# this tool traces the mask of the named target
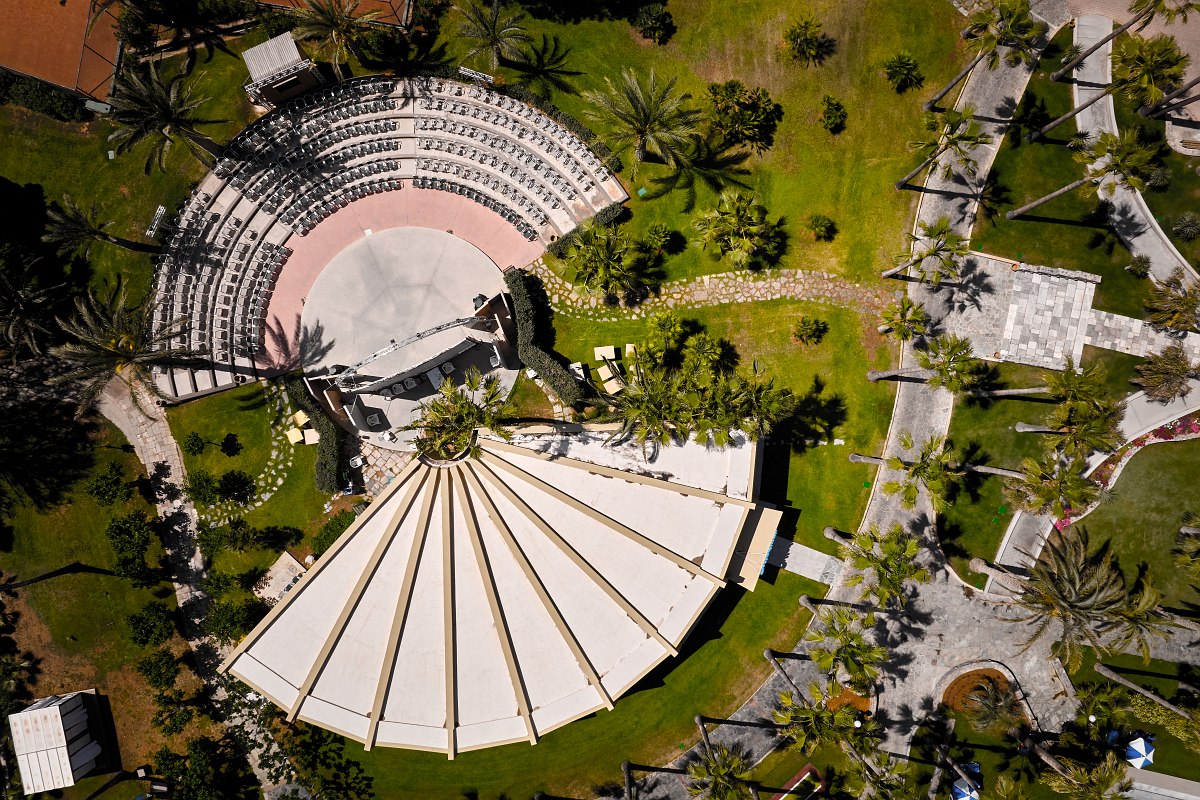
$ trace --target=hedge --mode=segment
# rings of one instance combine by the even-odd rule
[[[300,374],[287,375],[283,380],[285,388],[293,404],[308,414],[311,426],[320,434],[315,470],[315,485],[319,491],[331,493],[338,492],[344,487],[346,478],[341,463],[341,455],[346,437],[346,432],[332,420],[309,393]]]
[[[557,360],[539,346],[538,327],[539,314],[532,295],[531,284],[539,279],[522,270],[510,270],[505,275],[505,282],[513,303],[517,333],[517,354],[521,361],[536,372],[566,406],[575,406],[584,398],[579,381]]]
[[[0,100],[7,101],[60,120],[75,122],[80,121],[89,116],[85,109],[81,98],[71,93],[38,80],[0,70]]]

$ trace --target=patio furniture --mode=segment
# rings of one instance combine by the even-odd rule
[[[380,391],[380,396],[386,400],[390,400],[393,399],[393,391],[389,388],[385,388]]]
[[[636,345],[632,343],[627,343],[624,349],[625,357],[628,359],[633,357],[636,355],[637,349]]]
[[[613,372],[607,363],[599,365],[597,372],[601,381],[608,381],[615,377]]]
[[[612,396],[620,393],[626,388],[624,382],[615,377],[604,382],[604,391]]]
[[[412,390],[418,386],[418,382],[414,377],[409,377],[404,380],[404,388],[407,390]]]
[[[606,360],[615,360],[617,357],[617,350],[615,346],[603,346],[594,348],[594,359],[598,361]]]
[[[312,428],[303,430],[303,440],[306,445],[310,445],[317,444],[320,440],[320,433]]]
[[[453,373],[454,369],[452,362],[446,362],[442,364],[441,363],[440,368],[441,372],[445,375],[449,375]]]
[[[381,423],[381,418],[379,414],[372,414],[366,417],[366,422],[369,427],[375,427]]]
[[[303,411],[297,411],[292,417],[297,427],[298,426],[304,426],[309,420],[309,416]]]
[[[289,442],[294,445],[297,444],[303,440],[303,433],[298,427],[291,427],[286,433],[286,437]]]
[[[581,381],[585,380],[586,375],[583,364],[580,362],[574,362],[569,365],[569,371],[577,380]]]

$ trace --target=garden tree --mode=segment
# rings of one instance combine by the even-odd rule
[[[961,481],[963,472],[959,465],[959,455],[952,447],[946,446],[945,436],[933,436],[922,443],[915,459],[908,460],[895,456],[884,459],[851,453],[848,459],[853,463],[868,463],[886,467],[902,473],[902,479],[884,482],[883,489],[887,494],[900,494],[903,507],[910,509],[915,507],[921,486],[925,487],[934,511],[941,514],[948,506],[951,494]],[[904,432],[898,438],[900,446],[907,451],[913,450],[916,445],[910,433]]]
[[[771,716],[779,728],[779,735],[785,739],[789,747],[809,756],[822,747],[836,745],[854,762],[866,762],[863,752],[871,752],[882,730],[879,722],[872,717],[860,718],[858,709],[848,702],[831,709],[830,699],[817,685],[809,688],[815,700],[810,704],[801,692],[784,692],[779,695],[778,703]],[[867,763],[867,770],[873,769]]]
[[[153,726],[167,735],[176,735],[182,732],[195,716],[195,710],[192,704],[182,692],[174,689],[169,689],[155,693],[154,697],[155,711],[152,721]]]
[[[381,12],[377,10],[360,11],[362,0],[303,0],[303,5],[292,10],[297,26],[292,30],[295,37],[303,41],[314,41],[317,53],[328,60],[339,79],[346,77],[343,67],[352,53],[361,60],[362,55],[357,46],[357,40],[369,29],[370,23],[379,17]]]
[[[922,304],[913,300],[906,295],[888,307],[883,313],[879,329],[881,333],[891,333],[902,342],[907,342],[925,336],[930,329],[931,320],[928,313]]]
[[[218,494],[222,500],[239,504],[247,504],[252,500],[256,492],[256,485],[252,476],[241,470],[229,470],[222,474],[217,485]]]
[[[189,432],[180,443],[181,448],[186,455],[197,456],[201,455],[206,447],[207,443],[201,435],[195,432]]]
[[[147,176],[154,165],[165,172],[167,155],[178,137],[189,151],[205,164],[221,156],[221,148],[207,136],[199,132],[196,126],[208,123],[194,113],[207,99],[194,95],[191,87],[184,83],[184,74],[180,73],[165,82],[159,75],[157,63],[149,60],[142,65],[125,67],[115,78],[109,101],[112,108],[108,118],[117,126],[107,139],[116,144],[116,153],[125,153],[145,140],[152,146],[144,166]]]
[[[219,485],[217,479],[207,470],[197,469],[189,472],[186,476],[183,489],[185,493],[194,503],[207,506],[214,505],[220,501]]]
[[[904,273],[911,267],[917,266],[921,281],[938,287],[944,278],[956,279],[960,277],[962,260],[969,254],[968,240],[952,229],[948,217],[944,216],[932,223],[922,221],[918,223],[920,234],[908,234],[910,248],[896,256],[896,266],[882,272],[881,277],[888,278]]]
[[[990,144],[993,140],[992,135],[981,131],[978,124],[974,121],[975,107],[967,105],[960,110],[949,110],[937,114],[926,113],[924,126],[931,135],[928,139],[909,142],[910,148],[926,157],[921,164],[895,184],[896,189],[901,189],[944,154],[949,154],[950,158],[942,165],[941,172],[943,178],[949,180],[954,174],[956,166],[966,175],[974,177],[977,172],[977,164],[972,155],[975,148],[982,144]]]
[[[888,659],[887,648],[871,643],[860,621],[852,609],[844,607],[823,610],[818,616],[821,626],[810,627],[805,636],[805,641],[810,642],[809,653],[814,663],[829,679],[830,691],[840,691],[844,686],[861,695],[865,695],[880,675],[879,666]]]
[[[1125,403],[1104,399],[1094,404],[1065,402],[1055,406],[1049,413],[1045,426],[1030,425],[1019,421],[1014,427],[1016,431],[1037,433],[1047,436],[1053,449],[1069,457],[1085,459],[1095,452],[1112,452],[1126,440],[1121,428],[1125,412]]]
[[[232,517],[225,527],[225,544],[231,552],[241,553],[248,549],[255,544],[258,537],[258,531],[248,524],[243,517]]]
[[[257,598],[238,600],[220,600],[212,603],[202,621],[202,626],[205,632],[220,644],[231,644],[243,638],[264,615],[265,609]]]
[[[672,16],[663,3],[651,3],[640,8],[634,20],[633,26],[640,36],[657,44],[664,44],[675,29]]]
[[[620,229],[597,223],[589,223],[580,228],[570,251],[565,261],[575,269],[579,280],[590,290],[611,297],[621,295],[630,298],[643,288],[645,278],[641,253]]]
[[[795,22],[784,31],[783,45],[793,60],[803,62],[805,66],[821,65],[835,51],[836,41],[822,30],[822,23],[809,17]]]
[[[912,533],[899,524],[894,524],[884,532],[876,523],[858,532],[849,540],[843,541],[839,547],[839,555],[854,567],[856,572],[847,579],[847,585],[864,585],[860,599],[882,609],[905,608],[908,599],[905,589],[907,582],[925,583],[930,580],[930,572],[916,561],[921,549],[920,542]],[[868,623],[872,622],[872,614],[868,614]]]
[[[929,111],[975,68],[984,62],[989,70],[995,70],[1002,61],[1010,67],[1022,65],[1031,66],[1037,63],[1042,38],[1048,29],[1047,24],[1033,18],[1029,0],[992,0],[971,15],[968,26],[963,33],[969,49],[976,53],[975,58],[943,88],[924,104],[924,110]]]
[[[511,431],[503,422],[507,409],[505,398],[495,375],[482,376],[473,366],[466,371],[461,388],[456,386],[449,378],[444,379],[435,396],[421,405],[420,412],[410,425],[402,429],[418,431],[413,443],[418,455],[437,460],[451,459],[465,455],[471,458],[478,458],[482,452],[475,438],[477,429],[483,428],[504,440],[511,438]]]
[[[57,246],[59,254],[65,256],[79,254],[88,258],[93,243],[99,240],[131,251],[155,253],[160,251],[159,247],[116,236],[106,230],[113,222],[99,220],[95,204],[85,211],[69,194],[63,194],[61,205],[51,205],[46,208],[47,220],[46,231],[41,240]]]
[[[1097,730],[1101,731],[1121,729],[1127,727],[1131,710],[1130,693],[1124,687],[1107,682],[1088,681],[1076,684],[1076,696],[1080,703],[1076,718],[1076,723],[1082,727],[1086,725],[1095,725]]]
[[[244,758],[231,741],[216,741],[203,736],[189,741],[183,754],[176,753],[165,747],[160,749],[153,757],[154,771],[171,786],[172,796],[189,800],[228,800],[247,796],[248,771]]]
[[[1140,364],[1135,367],[1140,376],[1130,381],[1135,384],[1141,386],[1147,397],[1163,403],[1185,396],[1191,391],[1190,380],[1200,376],[1200,363],[1193,363],[1181,343],[1173,343],[1162,350],[1149,356]]]
[[[1193,95],[1182,99],[1178,99],[1200,84],[1200,77],[1196,77],[1165,95],[1160,102],[1154,105],[1145,105],[1138,109],[1139,115],[1160,118],[1168,113],[1172,113],[1200,99],[1200,94]]]
[[[688,780],[687,790],[689,795],[707,800],[731,800],[738,797],[748,797],[755,800],[758,796],[752,785],[749,762],[741,755],[720,744],[699,750],[696,758],[687,764],[686,769]]]
[[[144,677],[151,688],[162,691],[173,689],[179,677],[180,669],[174,655],[168,649],[159,649],[150,655],[142,658],[136,666],[137,672]]]
[[[1200,285],[1187,280],[1181,267],[1176,267],[1168,279],[1160,282],[1152,282],[1145,303],[1149,321],[1158,328],[1183,333],[1195,331],[1200,317]]]
[[[558,36],[549,37],[543,32],[539,43],[531,45],[521,53],[519,61],[513,67],[520,73],[517,82],[528,89],[543,100],[549,100],[554,91],[570,95],[579,94],[569,79],[584,73],[567,69],[566,64],[572,48],[562,46]]]
[[[1006,500],[1026,513],[1041,515],[1052,515],[1058,519],[1086,508],[1100,497],[1100,486],[1082,475],[1085,464],[1079,459],[1064,459],[1059,453],[1049,452],[1042,455],[1040,459],[1024,458],[1020,466],[1021,477],[1006,478],[1002,491]]]
[[[1073,118],[1108,95],[1120,95],[1137,106],[1152,105],[1160,102],[1165,95],[1180,85],[1189,59],[1179,48],[1174,38],[1165,34],[1148,39],[1133,35],[1119,46],[1113,56],[1112,77],[1110,83],[1105,89],[1026,137],[1026,141],[1036,140],[1064,122]]]
[[[151,520],[139,509],[112,519],[106,528],[105,535],[113,549],[116,557],[115,574],[130,579],[136,586],[149,586],[155,581],[145,559],[152,537]]]
[[[662,311],[653,313],[647,317],[647,336],[642,347],[642,352],[651,362],[662,363],[668,354],[677,352],[684,337],[684,322],[677,312],[671,309]]]
[[[58,324],[73,341],[51,348],[51,354],[72,364],[72,368],[52,381],[56,385],[77,381],[82,383],[77,411],[78,416],[85,414],[97,400],[106,386],[115,378],[126,384],[136,407],[141,410],[141,396],[164,397],[150,372],[153,367],[170,368],[194,363],[199,353],[186,347],[173,346],[172,342],[186,332],[186,320],[182,318],[156,327],[153,322],[157,304],[149,301],[132,308],[128,306],[126,288],[120,284],[105,298],[98,298],[91,289],[76,301],[76,315],[68,320],[58,319]]]
[[[906,51],[889,57],[884,63],[884,72],[887,79],[897,93],[902,93],[910,89],[920,88],[924,83],[924,77],[916,58]]]
[[[749,174],[749,170],[741,165],[751,156],[749,151],[741,147],[725,146],[715,142],[711,133],[706,136],[692,135],[683,149],[675,154],[675,160],[667,172],[650,180],[655,189],[647,194],[647,199],[656,199],[674,191],[682,191],[684,195],[683,211],[689,212],[694,208],[697,196],[696,189],[698,183],[707,187],[715,193],[719,193],[729,187],[750,188],[740,177]]]
[[[459,36],[472,41],[472,46],[466,55],[467,59],[484,52],[488,54],[490,66],[493,72],[499,68],[502,58],[512,61],[519,61],[522,54],[521,46],[533,40],[521,24],[525,14],[520,12],[504,15],[500,0],[492,0],[489,6],[476,1],[466,6],[454,6],[462,18],[458,30]]]
[[[1084,176],[1055,191],[1017,209],[1006,212],[1006,219],[1012,220],[1047,202],[1083,186],[1086,197],[1102,193],[1111,199],[1118,187],[1126,186],[1139,191],[1145,186],[1143,176],[1147,172],[1156,153],[1155,149],[1140,141],[1138,131],[1127,130],[1120,135],[1104,132],[1088,147],[1074,153],[1072,157],[1084,166]]]
[[[661,448],[686,439],[690,431],[690,417],[683,400],[684,390],[682,377],[676,372],[648,364],[638,357],[629,367],[630,379],[626,388],[617,395],[604,397],[612,412],[613,420],[622,426],[611,437],[611,441],[623,441],[631,438],[640,445],[648,459]]]
[[[64,284],[43,286],[37,274],[37,261],[23,256],[11,245],[0,245],[0,342],[10,350],[11,363],[15,365],[22,346],[35,356],[42,354],[42,338],[51,334],[46,322],[52,314],[51,308],[59,298]]]
[[[158,647],[171,638],[175,630],[172,612],[164,602],[158,601],[152,601],[144,606],[142,610],[131,615],[126,619],[130,628],[132,641],[139,646],[147,646]]]
[[[680,353],[682,358],[680,372],[690,386],[708,386],[719,372],[724,351],[721,342],[706,331],[700,331],[688,337],[684,343]]]
[[[585,99],[589,105],[587,116],[610,130],[604,141],[615,151],[633,150],[634,170],[651,155],[672,166],[687,149],[693,135],[698,132],[699,112],[683,106],[689,95],[675,92],[676,78],[662,84],[652,69],[644,83],[632,69],[625,68],[616,83],[605,77],[606,92],[586,92]]]
[[[972,725],[979,732],[998,730],[1008,733],[1019,730],[1027,721],[1019,699],[1013,686],[1006,680],[998,680],[990,676],[983,676],[979,682],[963,699],[962,706]]]
[[[768,220],[766,207],[756,197],[734,190],[726,190],[721,194],[716,208],[702,213],[693,223],[698,233],[697,244],[705,249],[712,245],[737,268],[753,269],[771,265],[777,261],[783,249],[782,227],[780,221],[772,222]]]
[[[1168,24],[1179,20],[1186,23],[1190,11],[1197,10],[1200,6],[1195,0],[1132,0],[1128,8],[1131,18],[1107,36],[1103,38],[1087,49],[1079,52],[1072,58],[1065,61],[1061,69],[1052,74],[1052,80],[1059,81],[1095,52],[1137,24],[1137,30],[1142,30],[1152,22],[1157,16],[1162,15]]]
[[[870,382],[905,377],[926,382],[937,388],[944,388],[952,392],[968,391],[980,381],[982,362],[974,356],[970,341],[955,335],[937,336],[930,340],[926,349],[914,351],[918,362],[918,367],[881,371],[868,371],[867,378]]]
[[[831,95],[824,95],[821,99],[821,112],[819,116],[819,120],[823,128],[830,133],[836,135],[845,129],[848,116],[844,103]]]
[[[1041,776],[1041,781],[1054,791],[1070,800],[1111,800],[1118,797],[1125,797],[1132,788],[1134,782],[1127,776],[1125,764],[1115,752],[1109,751],[1101,763],[1090,767],[1074,760],[1064,759],[1066,774],[1048,772]]]
[[[114,461],[108,463],[104,469],[94,475],[84,486],[85,492],[92,497],[102,506],[110,506],[117,502],[126,502],[133,496],[133,485],[126,482],[124,472],[120,464]]]
[[[794,342],[803,345],[812,345],[819,344],[828,332],[830,326],[824,321],[804,314],[797,321],[792,330],[792,338]]]
[[[708,95],[712,108],[709,123],[711,130],[721,147],[745,144],[759,154],[772,147],[776,126],[783,116],[782,106],[772,100],[764,88],[750,89],[738,80],[730,80],[723,83],[709,84]]]
[[[1047,394],[1058,403],[1067,404],[1100,405],[1108,399],[1105,390],[1105,370],[1102,361],[1077,369],[1072,355],[1067,355],[1064,370],[1046,370],[1042,372],[1043,384],[1035,387],[979,391],[971,393],[975,397],[993,399],[1002,397]]]

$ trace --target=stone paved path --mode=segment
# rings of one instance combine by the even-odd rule
[[[1099,277],[1083,272],[1028,265],[1014,265],[1013,289],[1003,331],[1002,345],[998,355],[1004,360],[1054,369],[1063,369],[1069,356],[1076,364],[1081,363],[1088,315]]]
[[[768,563],[806,578],[828,585],[836,581],[843,567],[843,563],[836,557],[814,549],[803,544],[783,539],[777,539],[767,559]]]
[[[1143,357],[1177,343],[1183,346],[1193,361],[1200,361],[1200,334],[1193,332],[1180,335],[1157,330],[1146,321],[1091,309],[1087,321],[1086,344]]]

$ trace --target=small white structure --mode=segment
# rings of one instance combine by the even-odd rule
[[[8,720],[23,788],[26,795],[72,786],[92,769],[101,753],[101,746],[91,737],[84,695],[95,692],[87,691],[61,695],[54,695],[39,700],[23,711],[9,716]]]
[[[255,104],[272,107],[280,105],[294,97],[319,86],[324,82],[312,61],[302,56],[290,32],[285,32],[261,44],[247,49],[242,55],[251,77],[244,87]]]

